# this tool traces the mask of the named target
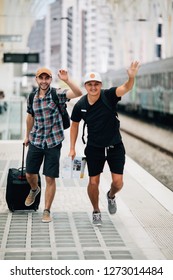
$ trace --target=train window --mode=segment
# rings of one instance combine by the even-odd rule
[[[141,88],[145,88],[145,76],[142,77],[141,75],[141,81],[140,79],[141,83]]]
[[[154,87],[161,87],[165,89],[172,89],[173,91],[173,72],[168,72],[170,73],[165,72],[165,73],[150,74],[137,76],[137,87],[141,88],[142,89],[150,89]]]
[[[151,77],[148,75],[144,75],[143,78],[141,76],[141,84],[142,88],[145,88],[146,89],[151,87]]]
[[[171,80],[170,82],[171,76],[170,74],[172,73],[167,73],[167,83],[168,87],[166,88],[170,89],[171,85]]]
[[[160,74],[156,74],[155,77],[155,81],[157,87],[158,85],[160,80],[159,77]]]
[[[153,87],[157,86],[157,81],[156,74],[152,74],[151,77],[152,85]]]
[[[168,89],[172,89],[171,88],[173,89],[173,72],[169,72],[171,73],[168,73]]]
[[[148,87],[150,90],[152,82],[151,79],[151,75],[146,76],[148,77],[147,89]]]
[[[161,74],[158,74],[158,85],[162,87],[164,86],[164,80],[163,73],[159,73]]]
[[[143,83],[143,87],[146,88],[147,88],[148,80],[148,78],[146,74],[144,77]]]
[[[162,73],[161,76],[161,81],[160,85],[164,88],[166,89],[168,87],[167,74],[168,73]]]
[[[168,89],[169,87],[168,77],[168,73],[163,73],[163,77],[164,83],[163,85],[165,89]]]
[[[151,88],[152,84],[152,79],[151,75],[146,75],[142,76],[138,76],[137,81],[137,86],[144,89],[148,89]]]
[[[141,84],[141,76],[137,76],[136,79],[136,84],[138,87],[142,87]]]
[[[141,84],[141,77],[139,76],[136,77],[136,82],[137,86],[139,86],[140,88]]]
[[[147,88],[148,84],[148,76],[146,74],[144,77],[143,83],[144,81],[143,88]]]

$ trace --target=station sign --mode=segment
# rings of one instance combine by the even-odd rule
[[[39,63],[39,53],[26,53],[28,54],[24,53],[4,53],[3,58],[3,62],[6,63]]]

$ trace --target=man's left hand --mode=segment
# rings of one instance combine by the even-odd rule
[[[61,68],[58,72],[58,77],[63,81],[67,81],[68,79],[68,72],[66,70],[62,69]]]

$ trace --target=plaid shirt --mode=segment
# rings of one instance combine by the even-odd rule
[[[39,98],[38,92],[38,88],[37,90],[33,100],[33,105],[29,104],[29,99],[28,97],[27,104],[27,113],[32,114],[33,111],[34,113],[34,124],[29,136],[30,143],[39,148],[44,149],[47,144],[48,149],[49,148],[55,147],[55,146],[60,144],[64,139],[64,133],[61,114],[60,114],[57,106],[54,102],[52,98],[51,92],[51,88],[49,88],[44,98]],[[68,100],[66,96],[67,89],[63,90],[59,89],[57,91],[59,99],[59,104],[64,103]]]

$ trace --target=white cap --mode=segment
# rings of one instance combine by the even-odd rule
[[[96,72],[90,72],[86,74],[84,78],[84,84],[90,81],[95,81],[102,82],[102,80],[100,74]]]

